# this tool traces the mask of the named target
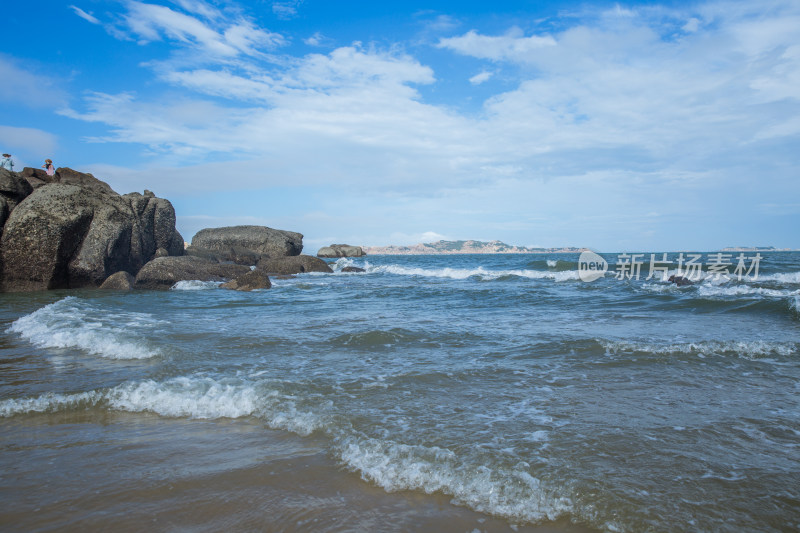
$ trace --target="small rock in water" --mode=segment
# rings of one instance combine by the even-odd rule
[[[674,283],[678,286],[684,286],[693,284],[693,282],[687,278],[682,276],[671,275],[667,281]]]

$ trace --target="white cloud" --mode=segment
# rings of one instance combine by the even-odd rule
[[[208,19],[204,21],[194,16],[179,12],[165,6],[134,1],[127,3],[128,11],[124,18],[124,30],[132,34],[142,43],[166,39],[197,49],[214,57],[231,58],[243,54],[252,56],[285,44],[283,36],[257,27],[251,22],[242,18],[230,19],[222,13],[207,5],[199,2],[181,2],[181,6],[188,7],[193,13]]]
[[[78,7],[72,5],[68,6],[74,10],[77,15],[83,19],[93,24],[98,25],[102,23],[99,20],[91,14],[84,11]]]
[[[513,28],[503,36],[487,36],[478,34],[474,29],[461,36],[440,39],[438,46],[455,51],[462,54],[484,59],[499,61],[524,62],[533,60],[534,56],[542,49],[556,45],[556,41],[550,35],[522,37],[520,28]]]
[[[304,43],[310,46],[322,46],[329,40],[319,32],[315,32],[314,34],[304,40]]]
[[[489,80],[493,76],[494,72],[484,70],[468,79],[472,85],[478,85],[483,83]]]
[[[275,1],[272,5],[272,12],[280,19],[287,20],[296,17],[298,9],[304,0],[284,0],[282,1]]]

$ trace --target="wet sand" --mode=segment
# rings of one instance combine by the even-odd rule
[[[449,496],[412,491],[388,493],[344,469],[328,456],[321,436],[302,437],[265,428],[256,419],[208,420],[170,419],[148,414],[111,412],[95,408],[77,412],[17,416],[3,421],[0,462],[0,527],[5,531],[77,531],[96,530],[133,531],[278,531],[295,532],[342,531],[531,532],[544,533],[589,531],[564,521],[536,526],[515,524],[451,504]]]

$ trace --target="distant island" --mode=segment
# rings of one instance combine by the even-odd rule
[[[496,240],[487,242],[470,240],[447,241],[441,240],[433,243],[420,243],[409,246],[402,246],[392,245],[381,247],[363,247],[364,251],[369,255],[422,255],[445,254],[512,254],[555,253],[580,253],[587,248],[564,247],[558,248],[530,248],[511,245]]]

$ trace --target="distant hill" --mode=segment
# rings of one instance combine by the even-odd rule
[[[470,240],[447,241],[441,240],[433,243],[421,243],[409,246],[403,246],[391,245],[383,247],[364,247],[364,251],[369,255],[421,255],[444,254],[504,254],[527,253],[579,253],[586,249],[569,247],[561,248],[532,248],[513,246],[497,240],[489,242]]]

